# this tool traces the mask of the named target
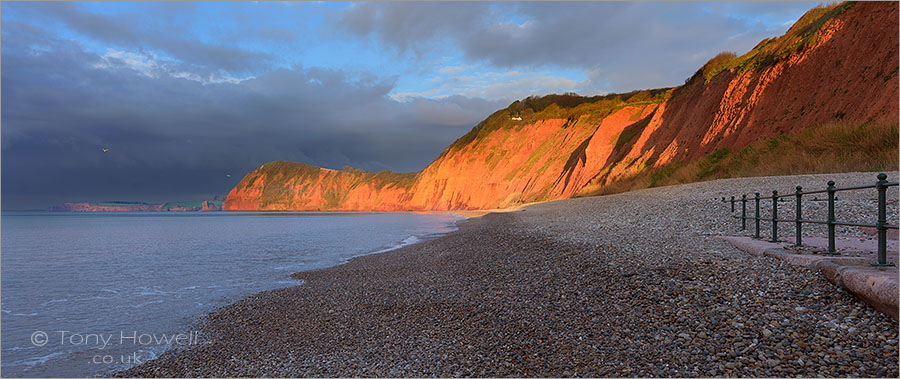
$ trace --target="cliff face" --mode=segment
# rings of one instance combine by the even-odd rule
[[[609,158],[623,130],[650,117],[660,105],[650,104],[625,105],[609,114],[587,114],[571,118],[538,119],[532,122],[514,120],[512,127],[495,130],[458,149],[449,150],[423,171],[413,187],[412,204],[421,209],[485,209],[511,206],[516,204],[570,197],[584,183],[575,172],[596,172],[602,168],[601,164]]]
[[[374,173],[348,168],[344,170],[325,169],[294,162],[277,161],[265,164],[244,177],[229,194],[223,208],[230,211],[251,210],[282,211],[287,210],[370,210],[383,211],[408,209],[409,189],[415,174],[400,174],[387,171]]]
[[[739,148],[761,139],[792,133],[840,119],[860,122],[898,115],[898,8],[896,2],[867,2],[812,9],[783,36],[763,41],[746,55],[711,61],[683,86],[667,91],[588,98],[564,106],[539,104],[540,99],[518,102],[494,114],[453,144],[420,173],[406,174],[383,172],[375,174],[353,169],[337,171],[288,162],[271,162],[250,173],[229,193],[224,210],[430,210],[499,208],[529,202],[567,198],[649,170],[658,169],[671,163],[698,160],[721,148]]]
[[[735,67],[724,70],[706,82],[699,75],[674,91],[670,99],[660,106],[622,159],[616,162],[605,162],[607,171],[593,177],[594,187],[634,174],[648,166],[660,167],[673,162],[697,160],[720,148],[740,148],[758,140],[785,134],[791,134],[835,120],[864,122],[886,116],[896,119],[898,115],[898,8],[896,2],[867,3],[840,4],[807,25],[804,18],[817,15],[811,11],[780,38],[761,42],[754,50],[734,60]],[[602,138],[590,145],[604,145]],[[772,63],[778,53],[784,55]],[[595,170],[585,170],[589,176]]]

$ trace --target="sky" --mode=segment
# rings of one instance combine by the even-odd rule
[[[680,85],[710,58],[723,51],[746,52],[763,39],[780,35],[816,2],[574,2],[396,2],[3,2],[0,6],[0,174],[0,201],[4,210],[39,209],[64,202],[101,201],[180,201],[222,198],[247,173],[269,161],[284,160],[337,169],[348,166],[370,170],[419,171],[431,162],[443,149],[491,113],[527,96],[570,92],[592,95]]]

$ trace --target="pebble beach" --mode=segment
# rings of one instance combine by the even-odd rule
[[[744,234],[721,198],[746,193],[791,193],[798,184],[808,190],[823,189],[829,179],[841,186],[874,184],[876,172],[729,179],[648,189],[614,195],[572,199],[531,205],[512,212],[493,213],[461,222],[458,230],[439,238],[383,253],[359,257],[337,267],[293,274],[303,285],[258,293],[210,313],[201,321],[201,344],[186,350],[168,352],[155,360],[116,374],[141,377],[251,376],[406,377],[432,376],[529,377],[652,377],[758,376],[771,377],[898,377],[898,323],[829,282],[814,270],[744,253],[716,236]],[[875,189],[839,193],[838,220],[875,223]],[[888,191],[888,223],[897,224],[897,186]],[[841,237],[871,238],[857,228],[838,228]],[[821,218],[822,206],[803,204],[810,218]],[[824,229],[809,227],[803,233],[821,237]],[[784,217],[792,217],[787,202]],[[898,181],[896,171],[887,180]]]

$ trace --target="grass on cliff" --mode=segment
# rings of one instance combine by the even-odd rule
[[[751,69],[759,69],[771,66],[795,53],[803,51],[808,47],[816,43],[821,34],[821,29],[827,22],[843,12],[853,4],[853,2],[844,2],[818,6],[806,12],[784,35],[763,40],[748,52],[740,56],[730,52],[724,52],[711,59],[692,76],[684,82],[688,83],[702,76],[708,82],[722,71],[734,69],[739,72]]]
[[[524,99],[513,102],[506,108],[496,111],[446,148],[437,159],[440,159],[451,152],[460,150],[471,144],[476,144],[496,130],[521,127],[539,120],[554,119],[566,119],[570,121],[566,125],[573,125],[582,115],[596,115],[604,117],[628,105],[641,105],[664,102],[671,96],[673,88],[657,88],[659,89],[638,90],[620,94],[611,94],[599,96],[581,96],[574,93],[554,94],[543,96],[530,96]],[[513,117],[521,117],[522,121],[512,120]]]
[[[896,171],[900,165],[900,151],[898,147],[900,136],[897,118],[887,118],[863,123],[838,120],[816,128],[809,128],[790,136],[783,135],[759,141],[740,149],[723,148],[713,152],[702,159],[690,162],[678,162],[643,172],[634,177],[614,182],[584,196],[612,194],[644,188],[727,178],[784,175],[813,174],[864,171]]]
[[[271,204],[285,203],[291,201],[297,191],[304,192],[312,181],[316,180],[325,169],[296,162],[282,161],[275,161],[264,164],[256,172],[267,176],[266,183],[258,199],[260,207],[264,208]],[[346,166],[335,174],[345,178],[350,187],[340,187],[336,185],[323,187],[322,196],[325,200],[325,209],[337,208],[351,190],[362,183],[371,183],[378,191],[390,186],[405,189],[411,188],[415,181],[417,173],[400,173],[386,170],[375,173]],[[242,180],[243,185],[245,180],[256,180],[256,176],[249,175]]]
[[[710,59],[707,63],[702,66],[698,72],[703,76],[706,82],[708,82],[716,75],[731,65],[734,60],[738,57],[736,53],[732,52],[723,52]]]
[[[416,177],[418,173],[401,173],[388,170],[385,170],[374,173],[365,170],[353,168],[349,166],[344,166],[342,170],[346,173],[356,175],[359,183],[372,183],[375,188],[380,190],[387,186],[394,186],[400,188],[409,189],[414,185]]]

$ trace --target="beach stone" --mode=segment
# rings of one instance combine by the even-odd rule
[[[797,185],[814,189],[831,179],[845,185],[872,183],[873,172],[731,179],[655,188],[608,196],[582,198],[531,205],[520,211],[490,214],[461,222],[458,230],[438,238],[387,252],[355,258],[340,266],[291,275],[305,284],[259,293],[213,311],[201,320],[202,343],[187,350],[163,353],[158,359],[115,374],[121,376],[411,377],[435,376],[524,377],[592,376],[637,377],[751,376],[898,377],[898,323],[829,283],[817,271],[742,252],[713,236],[739,233],[726,205],[716,199],[753,190],[791,191]],[[841,193],[841,218],[856,222],[870,222],[872,198],[850,192]],[[889,222],[897,224],[897,203],[890,203]],[[809,217],[818,217],[824,209],[810,206]],[[848,235],[860,232],[850,228],[838,228]],[[891,187],[889,198],[897,199],[896,187]]]

